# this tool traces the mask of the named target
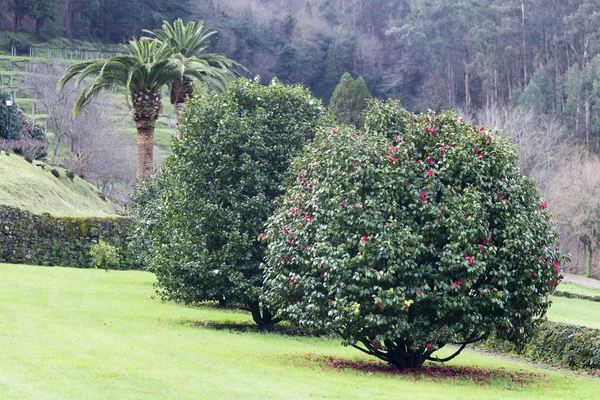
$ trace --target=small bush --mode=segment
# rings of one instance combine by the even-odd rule
[[[51,174],[57,178],[61,177],[60,176],[60,175],[59,171],[53,168],[53,169],[50,170]]]
[[[107,243],[103,239],[98,242],[90,247],[90,255],[92,258],[92,264],[96,268],[114,269],[118,266],[119,260],[118,252],[116,247]]]
[[[40,140],[34,139],[27,133],[22,135],[16,140],[12,140],[9,144],[15,153],[22,155],[25,159],[27,161],[30,163],[46,154],[48,143]]]

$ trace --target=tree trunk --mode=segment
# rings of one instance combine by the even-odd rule
[[[591,279],[592,275],[593,263],[593,245],[591,241],[587,241],[587,242],[583,248],[587,248],[586,272],[586,277]]]
[[[136,178],[138,183],[141,183],[148,179],[153,173],[153,159],[154,133],[156,120],[141,120],[136,121],[137,135],[137,159]]]
[[[525,9],[524,0],[521,0],[522,25],[522,36],[523,58],[523,71],[524,77],[523,84],[523,88],[525,88],[527,84],[527,52],[526,39],[525,16]]]
[[[385,357],[387,361],[395,366],[400,370],[408,368],[419,369],[427,359],[421,350],[414,351],[409,351],[403,341],[399,343],[395,343],[391,341],[386,341],[386,346],[388,351]]]
[[[179,126],[181,122],[181,113],[185,110],[187,97],[192,96],[193,92],[193,87],[191,79],[185,77],[177,81],[175,81],[171,84],[170,97],[171,104],[174,104],[175,108],[176,116],[176,121],[177,129],[176,134],[178,139],[182,139],[181,132]]]
[[[248,304],[254,321],[259,327],[261,329],[263,329],[274,325],[281,320],[278,318],[273,318],[272,314],[268,308],[263,306],[262,309],[262,316],[261,313],[261,308],[258,300],[254,300]]]
[[[130,90],[134,112],[133,118],[136,124],[137,132],[137,161],[136,178],[138,183],[141,183],[150,177],[153,172],[153,158],[154,136],[155,125],[161,109],[161,96],[157,91],[150,89],[134,89]]]

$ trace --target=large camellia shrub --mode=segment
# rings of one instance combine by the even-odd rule
[[[262,285],[262,267],[266,245],[258,239],[268,217],[275,209],[275,201],[283,192],[282,185],[293,154],[298,151],[320,126],[330,121],[323,105],[300,86],[287,86],[275,81],[265,87],[256,80],[239,79],[231,85],[226,92],[207,96],[199,95],[191,99],[181,127],[183,140],[174,142],[173,155],[167,158],[161,171],[136,193],[136,242],[145,263],[158,279],[158,290],[163,298],[187,303],[211,300],[248,307],[259,326],[275,322],[270,311],[259,303]]]
[[[482,339],[492,332],[503,338],[514,340],[526,339],[549,306],[549,296],[561,278],[560,264],[565,257],[553,247],[557,234],[545,204],[537,195],[534,182],[520,174],[513,146],[497,132],[465,123],[453,113],[415,115],[401,109],[399,103],[374,101],[369,106],[364,133],[347,128],[320,133],[293,165],[296,179],[279,202],[279,207],[269,221],[265,239],[269,244],[264,299],[279,310],[279,315],[305,327],[334,330],[345,343],[402,368],[420,367],[425,360],[445,361],[454,357],[468,344]],[[433,353],[448,343],[460,345],[453,355],[440,360]]]

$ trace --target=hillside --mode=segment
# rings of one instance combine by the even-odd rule
[[[32,165],[17,155],[6,156],[3,152],[0,157],[0,205],[13,206],[28,210],[34,213],[48,213],[59,216],[106,216],[115,214],[115,209],[110,203],[101,199],[100,193],[93,185],[77,176],[72,180],[68,178],[65,170],[61,168],[48,166],[40,167],[43,163],[35,161]],[[54,167],[59,173],[59,178],[55,177],[50,171]]]

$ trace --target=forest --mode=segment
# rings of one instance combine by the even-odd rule
[[[400,99],[407,108],[415,110],[459,108],[469,113],[495,105],[523,105],[545,115],[558,117],[567,125],[574,136],[593,149],[597,149],[600,133],[600,2],[593,0],[376,0],[368,2],[353,0],[310,0],[299,2],[275,0],[118,0],[0,0],[0,11],[3,16],[0,28],[6,31],[28,31],[46,39],[58,36],[107,42],[125,42],[145,29],[157,28],[162,21],[182,17],[212,24],[219,34],[212,44],[212,51],[222,53],[246,66],[252,75],[257,74],[267,81],[276,76],[285,83],[301,82],[327,103],[343,72],[363,77],[374,97]]]

